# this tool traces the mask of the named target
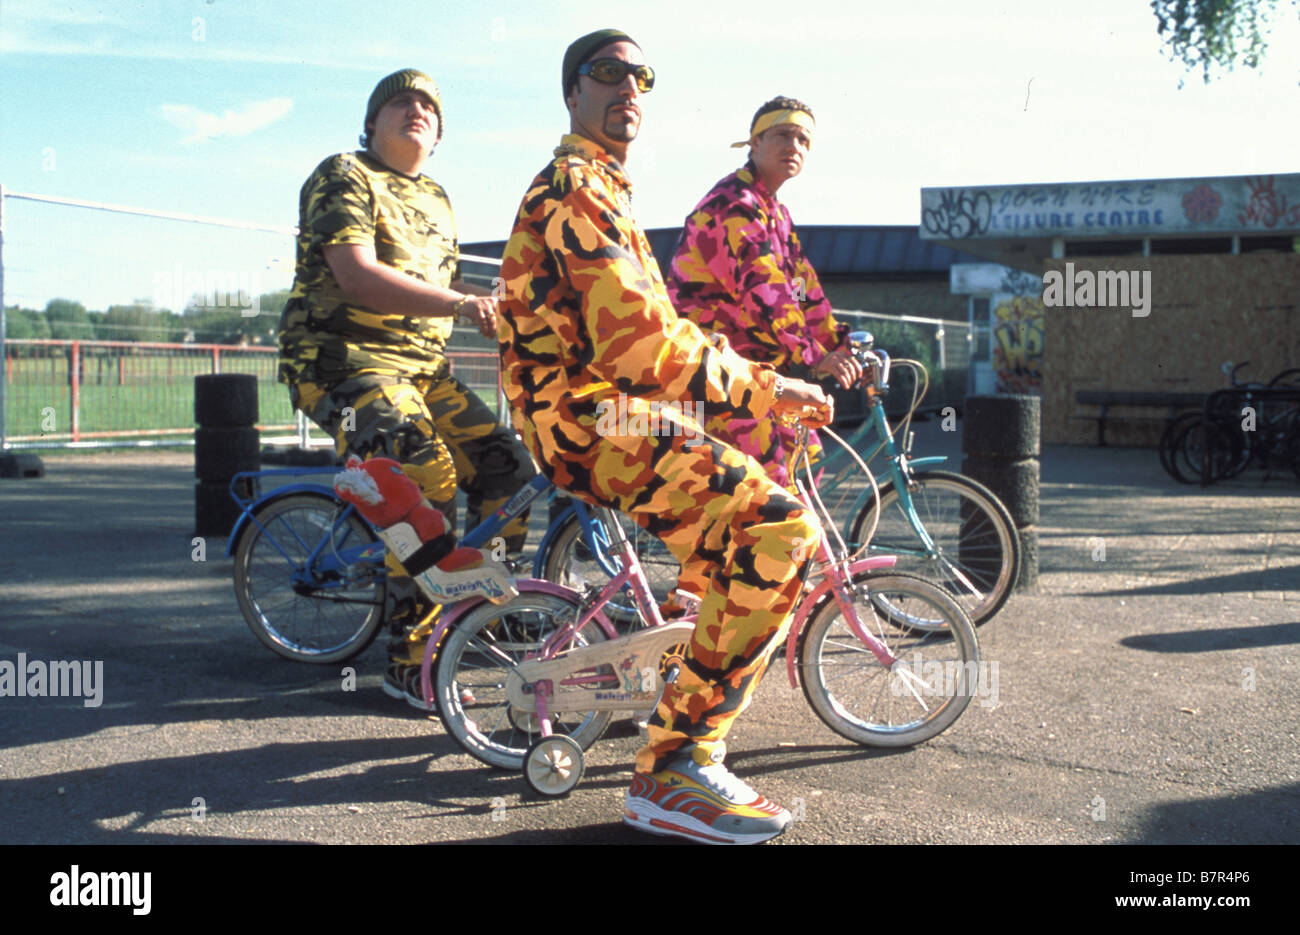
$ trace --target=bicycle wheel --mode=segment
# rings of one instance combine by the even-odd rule
[[[1276,375],[1268,384],[1268,388],[1287,388],[1300,387],[1300,368],[1292,368],[1283,371]]]
[[[1251,440],[1258,449],[1257,457],[1265,468],[1297,469],[1297,417],[1300,413],[1300,369],[1290,369],[1278,374],[1269,384],[1268,391],[1281,391],[1279,399],[1273,392],[1263,393],[1257,404],[1256,427],[1250,434]]]
[[[513,707],[507,697],[507,680],[513,668],[526,659],[536,656],[546,638],[577,612],[578,598],[526,591],[503,606],[486,603],[472,611],[450,629],[436,659],[434,692],[441,718],[449,733],[473,756],[495,767],[522,772],[528,751],[542,736],[535,714]],[[613,716],[611,711],[551,712],[553,733],[568,734],[584,749],[597,740]],[[606,638],[597,623],[591,621],[573,638],[572,647],[588,645]],[[611,665],[586,674],[616,687],[620,682]]]
[[[905,747],[929,740],[955,723],[975,693],[988,685],[980,669],[977,637],[968,617],[951,595],[922,578],[906,574],[861,572],[854,576],[854,608],[863,627],[882,643],[897,660],[892,669],[884,667],[850,627],[836,598],[825,600],[800,637],[798,664],[805,696],[820,719],[839,735],[865,746]],[[923,629],[909,625],[909,617],[944,619],[943,630]]]
[[[1199,420],[1188,422],[1171,444],[1170,462],[1175,478],[1186,484],[1200,484],[1207,446],[1209,462],[1209,482],[1213,483],[1240,474],[1250,462],[1252,455],[1250,447],[1239,434],[1225,428],[1217,423]]]
[[[236,549],[234,565],[234,589],[240,609],[253,634],[274,653],[294,661],[331,665],[355,657],[371,643],[383,622],[387,589],[382,556],[327,573],[305,567],[311,554],[331,559],[340,549],[366,545],[377,541],[375,534],[355,512],[336,528],[341,506],[337,500],[304,492],[273,500],[260,509]]]
[[[1193,411],[1180,414],[1165,424],[1158,447],[1158,455],[1162,468],[1178,482],[1187,484],[1174,462],[1177,452],[1177,443],[1189,425],[1199,423],[1203,417],[1202,413]]]
[[[580,593],[587,587],[601,588],[611,579],[582,537],[582,522],[576,514],[569,517],[553,539],[542,560],[543,578],[566,586]],[[642,530],[631,518],[619,513],[619,518],[638,558],[655,599],[662,603],[676,586],[681,566],[659,539]],[[639,614],[631,594],[625,590],[605,605],[606,616],[621,629],[639,622]],[[606,543],[611,538],[602,529],[600,539]]]
[[[935,546],[933,553],[923,551],[917,534],[902,507],[894,482],[881,486],[880,520],[869,550],[898,555],[896,570],[916,574],[933,581],[954,596],[976,626],[992,618],[1006,604],[1020,571],[1020,541],[1007,507],[985,486],[957,473],[936,470],[913,473],[909,494],[919,519]],[[861,542],[872,525],[876,503],[870,502],[863,507],[851,528],[852,542]]]

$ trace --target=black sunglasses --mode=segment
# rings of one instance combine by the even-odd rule
[[[635,65],[618,59],[604,58],[580,65],[577,71],[578,75],[586,75],[601,83],[612,85],[616,85],[624,81],[628,74],[633,74],[638,90],[643,93],[653,89],[655,77],[653,69],[646,65]]]

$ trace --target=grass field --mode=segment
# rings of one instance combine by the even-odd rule
[[[113,432],[142,434],[168,429],[194,428],[194,376],[214,372],[212,351],[180,349],[166,353],[153,348],[95,349],[86,351],[81,361],[77,419],[79,433]],[[21,348],[43,352],[39,357],[10,356],[5,391],[6,439],[49,437],[52,449],[67,441],[72,431],[72,392],[69,357],[63,347]],[[275,381],[276,354],[233,347],[220,353],[220,373],[250,373],[258,377],[258,425],[290,427],[295,423],[286,386]],[[478,386],[492,370],[468,361],[457,371],[495,411],[495,386]],[[186,434],[172,436],[185,440]]]

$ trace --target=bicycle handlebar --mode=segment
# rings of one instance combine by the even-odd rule
[[[846,344],[853,355],[863,367],[865,371],[869,370],[872,376],[872,382],[881,392],[888,389],[890,362],[889,354],[882,349],[874,348],[874,336],[868,331],[855,331],[848,334]]]
[[[1237,378],[1237,372],[1250,364],[1249,360],[1234,364],[1232,361],[1225,361],[1221,367],[1222,372],[1229,376],[1230,385],[1235,387],[1241,385]]]

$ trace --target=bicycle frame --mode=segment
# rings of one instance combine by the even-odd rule
[[[568,641],[594,618],[609,639],[617,639],[617,630],[603,612],[604,604],[626,585],[630,585],[639,610],[651,628],[664,626],[664,621],[652,596],[631,544],[616,517],[607,508],[596,508],[595,517],[605,525],[607,532],[612,531],[614,555],[621,565],[594,599],[588,599],[567,587],[537,578],[516,580],[516,586],[520,593],[544,593],[567,598],[577,598],[584,612],[568,625],[560,628],[545,641],[539,651],[539,657],[544,658]],[[426,703],[432,704],[434,700],[431,675],[433,659],[448,630],[478,602],[463,602],[454,606],[442,615],[426,643],[421,675],[421,691]],[[552,730],[544,696],[537,711],[543,736],[549,736]]]
[[[569,645],[574,636],[594,620],[610,639],[630,640],[664,628],[693,629],[697,618],[692,614],[666,624],[652,595],[629,538],[611,511],[599,507],[595,515],[613,536],[613,554],[621,564],[620,570],[594,595],[580,595],[568,588],[538,579],[520,579],[515,583],[520,592],[538,592],[578,599],[579,614],[548,637],[539,649],[537,658],[544,660]],[[835,559],[825,536],[821,537],[819,549],[824,580],[800,597],[787,638],[787,670],[792,688],[799,685],[794,663],[798,639],[805,623],[833,590],[853,631],[884,667],[892,668],[897,658],[863,625],[851,600],[858,587],[851,582],[858,573],[892,567],[897,559],[892,555],[853,560]],[[604,605],[626,586],[630,587],[639,612],[649,625],[632,637],[618,637],[616,629],[603,612]],[[444,635],[471,607],[458,604],[440,620],[427,643],[421,673],[421,690],[426,702],[433,703],[432,663]],[[550,736],[551,728],[547,700],[555,685],[549,680],[541,680],[534,686],[536,709],[542,736]],[[613,710],[641,710],[646,698],[633,699],[614,698]],[[559,681],[561,685],[580,685],[584,680],[580,670]]]
[[[867,448],[867,439],[875,437],[875,446],[862,460],[870,461],[883,450],[885,456],[888,478],[898,494],[900,507],[922,546],[917,550],[901,548],[895,543],[891,548],[891,553],[928,558],[936,553],[935,543],[925,528],[909,493],[913,471],[938,466],[947,461],[946,455],[910,458],[910,451],[899,451],[885,412],[882,395],[888,388],[888,382],[880,382],[879,389],[865,388],[869,416],[844,442],[858,453]],[[830,478],[821,489],[832,492],[852,470],[855,463],[848,451],[838,450],[816,465],[821,474]],[[846,538],[850,535],[853,519],[874,495],[869,487],[857,496],[848,511],[843,533]],[[884,366],[879,368],[879,373],[888,374],[889,356],[884,350],[874,349],[872,353],[883,359]]]
[[[329,555],[322,554],[337,533],[345,528],[352,514],[360,515],[353,506],[340,500],[331,485],[306,482],[287,484],[263,495],[246,498],[239,494],[240,486],[260,487],[260,481],[266,477],[319,475],[333,477],[338,471],[337,467],[262,470],[236,474],[231,483],[231,494],[242,510],[228,540],[226,556],[233,557],[242,536],[253,526],[259,528],[287,561],[291,560],[272,532],[258,522],[256,515],[263,507],[279,498],[301,493],[316,495],[338,502],[339,510],[328,535],[313,547],[306,543],[301,544],[310,550],[304,568],[313,569],[317,576],[343,572],[350,566],[362,562],[374,563],[382,574],[386,550],[381,541],[331,550]],[[538,474],[504,504],[462,538],[460,545],[482,548],[500,533],[505,526],[541,497],[556,489],[544,475]],[[584,540],[606,573],[612,575],[617,572],[609,556],[609,543],[593,520],[586,505],[572,498],[550,525],[535,558],[534,574],[539,576],[547,547],[559,529],[570,516],[577,514],[583,530]],[[320,581],[304,580],[304,584],[322,585]]]

